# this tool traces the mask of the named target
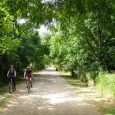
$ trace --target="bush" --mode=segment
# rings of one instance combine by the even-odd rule
[[[88,82],[88,85],[91,86],[95,86],[96,84],[96,79],[98,76],[98,72],[94,71],[91,71],[86,74]]]
[[[115,99],[115,74],[101,73],[100,73],[98,77],[96,86],[99,91],[100,91],[103,96]]]

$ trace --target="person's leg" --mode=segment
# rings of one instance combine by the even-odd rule
[[[25,80],[26,84],[26,88],[27,86],[28,78],[27,77],[25,78],[26,82]]]
[[[16,91],[16,76],[14,79],[15,89]]]
[[[29,79],[30,78],[26,77],[26,88],[28,88],[28,83]]]
[[[32,86],[32,78],[30,78],[31,88]]]

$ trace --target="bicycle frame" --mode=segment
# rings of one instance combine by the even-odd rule
[[[14,92],[14,86],[12,78],[10,78],[9,87],[9,91],[10,93]]]

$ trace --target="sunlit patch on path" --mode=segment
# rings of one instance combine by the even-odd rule
[[[11,100],[7,107],[0,115],[101,115],[101,114],[95,106],[88,102],[89,101],[95,97],[97,96],[93,90],[91,89],[88,91],[84,90],[83,92],[79,92],[72,86],[67,83],[63,78],[59,77],[60,76],[59,72],[55,71],[55,69],[53,68],[49,68],[45,70],[40,72],[36,72],[33,84],[33,87],[30,93],[28,95],[25,83],[21,84],[17,87],[17,93],[15,94],[15,98]]]

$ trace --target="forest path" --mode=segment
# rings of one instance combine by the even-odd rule
[[[60,77],[60,73],[54,70],[56,69],[50,68],[47,69],[37,73],[35,73],[35,76],[33,82],[33,88],[32,88],[30,93],[27,93],[27,89],[26,88],[25,83],[23,83],[17,86],[17,90],[15,94],[13,94],[15,98],[12,99],[7,106],[7,107],[0,112],[0,115],[102,115],[98,110],[98,108],[94,105],[89,102],[90,101],[94,98],[98,98],[97,94],[95,92],[92,88],[87,88],[87,92],[85,91],[79,92],[81,91],[76,91],[76,88],[68,84],[64,78]]]

